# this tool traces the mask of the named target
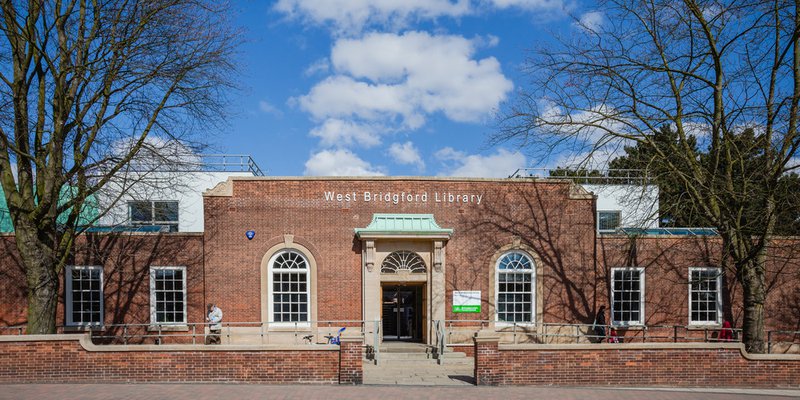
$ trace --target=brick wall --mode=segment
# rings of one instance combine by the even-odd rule
[[[0,359],[5,360],[0,365],[0,383],[78,383],[207,382],[236,382],[282,384],[289,383],[304,383],[335,384],[340,381],[340,353],[335,346],[315,346],[275,348],[262,347],[206,346],[95,346],[87,343],[87,339],[78,335],[56,335],[43,337],[26,337],[16,341],[9,337],[0,337]],[[342,383],[361,384],[361,365],[348,362],[346,366],[348,380]],[[352,353],[358,352],[359,362],[361,355],[360,343],[349,342],[341,349],[352,359]]]
[[[741,344],[611,344],[589,345],[497,345],[496,337],[489,336],[475,339],[476,381],[478,385],[553,385],[576,386],[619,386],[724,387],[800,388],[800,356],[774,355],[746,355]]]
[[[202,323],[205,319],[204,267],[203,260],[203,239],[202,235],[177,233],[171,234],[123,234],[102,234],[81,236],[76,241],[73,255],[67,264],[74,265],[103,266],[104,324],[150,324],[150,299],[149,270],[151,266],[186,266],[186,280],[187,322]],[[26,322],[27,285],[23,268],[16,249],[14,236],[0,236],[0,326],[22,324]],[[62,273],[58,308],[56,317],[57,325],[64,325],[66,319],[64,304],[64,281]],[[111,329],[107,334],[118,333]]]
[[[571,196],[570,182],[463,179],[381,179],[267,178],[232,180],[232,196],[205,196],[205,239],[207,298],[220,299],[227,319],[231,321],[260,321],[260,295],[259,268],[266,251],[283,240],[283,235],[293,235],[293,240],[310,250],[317,263],[318,313],[312,317],[319,320],[362,320],[361,242],[355,238],[353,228],[367,227],[375,213],[432,213],[441,227],[455,230],[446,245],[446,319],[489,319],[488,307],[480,314],[455,314],[451,312],[452,290],[481,290],[486,305],[495,300],[489,298],[489,275],[493,269],[492,258],[500,248],[511,244],[516,240],[535,251],[543,263],[544,315],[545,321],[582,320],[590,318],[597,279],[594,272],[594,242],[595,238],[593,200],[589,197]],[[428,193],[428,202],[409,202],[363,201],[363,192],[380,193]],[[482,195],[481,204],[435,202],[435,193],[461,193]],[[357,193],[358,201],[327,201],[324,192]],[[249,229],[257,233],[251,241],[244,236]]]
[[[343,336],[341,339],[339,367],[339,384],[352,384],[354,385],[363,383],[363,350],[362,352],[363,339],[359,336]]]

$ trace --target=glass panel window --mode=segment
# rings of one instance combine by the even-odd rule
[[[720,324],[721,322],[721,270],[716,268],[690,268],[689,297],[689,316],[690,324]]]
[[[67,325],[102,325],[103,321],[103,271],[101,266],[68,266],[65,271],[66,317],[66,321]]]
[[[158,226],[163,226],[171,232],[177,232],[179,219],[179,203],[176,201],[132,201],[128,203],[129,205],[129,211],[131,224],[139,226],[143,225]]]
[[[612,320],[612,324],[617,325],[640,325],[644,324],[644,268],[613,268],[611,272],[612,276],[611,288]]]
[[[621,226],[621,211],[598,211],[598,230],[601,232],[612,232]]]
[[[496,297],[495,301],[496,307],[496,321],[512,323],[516,322],[527,323],[534,322],[533,316],[534,310],[534,263],[527,254],[517,251],[512,251],[501,256],[496,265]]]
[[[289,250],[283,250],[274,255],[269,264],[271,271],[269,275],[271,281],[268,287],[272,287],[271,299],[271,322],[306,322],[310,320],[308,311],[310,300],[309,266],[305,257],[297,251]]]
[[[151,322],[159,324],[186,324],[186,272],[185,267],[151,267],[150,272],[151,302]]]

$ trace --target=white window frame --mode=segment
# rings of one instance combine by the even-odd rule
[[[688,286],[688,320],[690,326],[716,326],[722,324],[722,271],[720,268],[712,267],[689,267]],[[717,317],[715,321],[693,321],[692,318],[693,305],[692,298],[693,289],[692,288],[692,273],[698,271],[712,271],[716,272],[716,315]]]
[[[275,252],[269,260],[267,267],[267,313],[270,326],[289,326],[308,327],[313,320],[311,298],[311,265],[308,256],[298,249],[290,248],[285,248]],[[273,297],[274,293],[273,285],[275,269],[273,267],[276,260],[280,255],[289,252],[291,252],[299,255],[304,259],[306,266],[304,273],[306,277],[306,285],[307,321],[280,321],[276,322],[274,318],[274,301]],[[291,272],[294,270],[280,270]]]
[[[596,228],[598,232],[603,233],[613,233],[617,229],[622,227],[622,210],[614,210],[608,209],[610,210],[597,210],[596,214],[597,224]],[[600,213],[615,213],[619,215],[619,224],[617,228],[611,229],[600,229]]]
[[[104,274],[103,267],[98,265],[82,266],[68,265],[65,269],[65,304],[66,316],[65,320],[67,326],[102,326],[104,322]],[[73,308],[72,285],[73,287],[72,272],[75,270],[84,270],[82,269],[95,270],[100,270],[100,321],[91,323],[77,322],[73,321]]]
[[[151,325],[162,325],[166,326],[171,325],[183,326],[187,325],[188,309],[187,289],[188,279],[186,272],[186,266],[151,266],[149,271],[150,301],[150,317]],[[160,270],[179,270],[183,272],[182,276],[183,284],[182,292],[183,300],[183,322],[158,322],[156,318],[156,300],[155,279],[156,271]]]
[[[633,326],[643,326],[645,319],[646,278],[646,272],[644,267],[624,267],[620,268],[611,268],[610,285],[610,320],[612,325],[624,327]],[[640,286],[639,290],[640,294],[639,303],[639,321],[616,321],[614,317],[615,311],[614,304],[615,306],[614,297],[615,291],[614,287],[615,273],[618,271],[637,271],[639,274],[639,280]]]
[[[536,323],[536,279],[537,281],[536,271],[537,265],[534,258],[528,253],[522,250],[515,249],[503,252],[497,260],[494,267],[494,321],[496,326],[511,326],[515,325],[520,326],[534,326]],[[528,322],[519,322],[503,321],[499,320],[498,300],[499,296],[499,276],[501,272],[499,268],[500,264],[504,257],[512,253],[518,253],[528,258],[531,264],[531,268],[530,272],[531,278],[531,307],[530,316],[531,320]],[[509,272],[507,269],[502,272]]]

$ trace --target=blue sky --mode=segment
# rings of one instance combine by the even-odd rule
[[[581,35],[576,19],[588,24],[601,24],[603,16],[588,3],[551,0],[280,0],[235,2],[236,23],[244,29],[246,43],[240,48],[241,91],[234,94],[228,126],[220,132],[211,132],[215,151],[250,154],[269,175],[402,175],[507,176],[519,167],[552,165],[552,160],[531,159],[510,144],[489,148],[487,138],[494,128],[494,113],[527,82],[521,68],[528,52],[560,35]]]

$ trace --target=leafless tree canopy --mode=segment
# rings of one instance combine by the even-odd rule
[[[179,140],[190,143],[196,140],[196,122],[212,123],[222,116],[226,90],[231,87],[235,66],[231,61],[239,36],[226,20],[227,10],[214,1],[194,0],[112,0],[24,1],[2,0],[0,51],[0,176],[32,294],[29,330],[45,332],[53,326],[56,282],[52,282],[69,254],[77,226],[78,215],[86,199],[100,190],[131,163],[143,148],[150,148],[149,154],[160,154],[158,147]],[[66,202],[60,194],[64,188],[71,188]],[[56,223],[56,217],[67,214],[66,222]]]
[[[579,149],[588,157],[622,144],[642,143],[652,148],[653,162],[680,180],[687,199],[720,231],[732,265],[736,269],[745,293],[745,341],[751,351],[763,352],[763,261],[775,221],[775,193],[780,177],[798,167],[798,102],[800,98],[800,50],[798,1],[608,0],[599,5],[605,16],[602,25],[576,24],[575,35],[559,39],[558,44],[537,50],[526,63],[531,83],[505,111],[493,141],[512,141],[530,149],[548,152]],[[666,147],[655,142],[652,135],[665,126],[677,132],[677,139]],[[700,158],[692,148],[693,135],[706,156]],[[761,212],[753,216],[746,210],[754,201]],[[741,139],[746,130],[756,133],[752,140]]]

